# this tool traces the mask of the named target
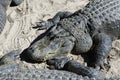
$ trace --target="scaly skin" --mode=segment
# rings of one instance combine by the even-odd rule
[[[47,29],[47,31],[41,35],[31,43],[31,45],[27,48],[26,53],[30,59],[35,61],[37,62],[46,60],[50,60],[49,63],[56,67],[60,69],[59,66],[64,67],[64,65],[67,63],[63,61],[61,61],[61,59],[65,58],[68,53],[74,53],[78,54],[83,53],[89,53],[91,60],[88,65],[96,67],[104,68],[104,59],[108,56],[109,52],[111,49],[112,45],[112,41],[120,37],[120,0],[92,0],[94,1],[90,1],[84,8],[73,13],[67,12],[61,12],[57,14],[52,18],[54,19],[50,19],[46,22],[39,22],[35,28],[43,29]],[[77,73],[75,69],[73,72]],[[61,63],[60,61],[55,59],[60,59]]]
[[[0,34],[3,30],[6,22],[6,11],[8,6],[12,7],[15,6],[20,5],[18,4],[22,3],[23,0],[0,0]]]
[[[25,79],[26,80],[26,79],[33,80],[109,80],[110,79],[104,78],[106,77],[100,73],[98,73],[98,71],[92,68],[85,67],[81,65],[77,62],[72,60],[67,62],[64,67],[64,70],[63,72],[63,70],[57,70],[41,69],[29,68],[29,69],[16,63],[17,57],[19,56],[20,52],[19,50],[15,50],[3,56],[0,60],[0,80],[4,80],[9,79],[11,80],[16,79],[21,80]],[[111,78],[110,80],[112,80],[116,80],[120,78],[113,78],[113,79]],[[72,74],[71,72],[76,72],[78,74],[73,73]],[[67,71],[65,71],[66,69],[67,70],[69,70]],[[70,71],[72,71],[70,72],[67,72]],[[81,71],[82,70],[84,71]]]
[[[18,67],[20,66],[16,65],[8,65],[4,66],[0,66],[0,80],[25,80],[23,79],[28,80],[97,80],[99,79],[94,78],[82,77],[81,75],[77,75],[77,74],[65,71],[55,70],[41,69],[22,69]],[[120,80],[120,78],[112,78],[106,79],[108,78],[104,78],[99,80],[103,80]]]
[[[11,80],[15,80],[13,79],[17,80],[15,79],[20,80],[25,80],[23,79],[28,80],[98,80],[94,78],[83,77],[74,73],[69,72],[65,71],[52,70],[44,69],[23,69],[18,67],[20,66],[13,64],[15,65],[12,65],[0,66],[0,80],[8,80],[6,79]],[[102,80],[104,80],[103,78]],[[107,78],[106,80],[108,80]]]

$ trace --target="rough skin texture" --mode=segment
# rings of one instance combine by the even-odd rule
[[[90,1],[84,8],[73,13],[69,12],[60,12],[56,14],[53,18],[45,22],[44,21],[37,24],[37,26],[33,28],[43,29],[47,29],[47,31],[36,38],[27,49],[26,52],[26,53],[30,59],[35,61],[38,62],[48,60],[50,60],[49,63],[50,64],[56,68],[59,69],[63,68],[64,66],[68,61],[62,60],[62,58],[65,58],[68,53],[73,53],[77,54],[84,53],[88,53],[90,58],[91,58],[88,64],[90,66],[104,68],[104,60],[108,55],[108,54],[111,49],[112,45],[112,41],[118,38],[119,38],[120,32],[120,7],[120,0],[92,0],[94,1]],[[86,72],[80,68],[83,73]],[[73,72],[77,73],[77,71],[75,69]],[[60,62],[59,60],[60,58]]]
[[[14,65],[10,66],[12,65],[8,65],[6,66],[2,66],[2,68],[0,68],[0,80],[97,80],[99,79],[93,78],[83,77],[74,73],[69,72],[65,71],[52,70],[44,69],[20,69],[18,65]],[[111,78],[109,79],[100,79],[103,80],[120,80],[119,78]]]
[[[38,23],[36,27],[33,28],[46,29],[48,30],[33,41],[33,43],[28,47],[27,52],[28,53],[27,55],[31,57],[31,59],[39,62],[47,59],[58,58],[62,58],[69,53],[76,53],[74,54],[87,53],[87,51],[90,55],[91,60],[89,65],[92,66],[97,67],[104,68],[104,60],[108,55],[108,54],[111,49],[112,45],[112,41],[119,38],[120,32],[120,8],[120,0],[93,0],[89,2],[84,8],[73,13],[67,12],[60,12],[55,15],[52,19],[50,19],[46,22],[42,22]]]
[[[22,80],[119,80],[119,78],[112,78],[108,79],[103,77],[104,76],[99,76],[102,74],[97,74],[97,76],[96,73],[98,73],[95,69],[91,68],[89,68],[85,67],[74,61],[70,61],[66,64],[65,65],[65,69],[69,69],[71,71],[73,70],[74,73],[74,69],[77,70],[77,74],[69,72],[64,70],[65,71],[61,70],[57,70],[41,69],[30,68],[28,69],[27,67],[21,66],[15,62],[17,59],[16,55],[17,56],[19,56],[20,52],[19,50],[16,50],[12,51],[9,53],[3,56],[0,60],[0,80],[17,80],[15,79]],[[89,77],[85,75],[85,72],[88,74],[93,76],[94,77],[89,78]],[[82,74],[78,72],[82,72],[79,70],[86,70]],[[95,78],[93,75],[96,75],[96,76]],[[83,75],[84,74],[84,75],[84,76],[81,75]]]
[[[7,65],[7,67],[5,66],[0,66],[3,68],[0,68],[0,80],[4,80],[8,79],[11,80],[16,79],[20,80],[18,79],[25,80],[23,79],[27,80],[25,79],[34,80],[90,80],[94,79],[92,77],[91,79],[87,77],[83,77],[79,75],[69,72],[65,71],[52,70],[44,69],[21,69],[16,65],[11,65],[13,66]]]
[[[74,72],[74,70],[77,70],[75,72],[78,74],[84,76],[86,76],[91,78],[102,79],[106,77],[102,74],[102,73],[97,70],[93,68],[84,67],[84,66],[77,62],[73,60],[70,60],[66,58],[62,59],[60,61],[60,59],[55,61],[60,62],[60,65],[59,64],[55,64],[60,66],[57,68],[58,70],[58,68],[62,70],[66,70],[72,72]],[[19,54],[22,52],[19,50],[16,50],[12,51],[9,53],[3,56],[0,60],[0,67],[3,68],[2,66],[4,65],[5,66],[10,66],[8,65],[14,66],[16,64],[20,64],[17,62],[19,59]],[[22,69],[21,70],[26,67],[22,66],[21,67]],[[63,67],[61,64],[62,62],[64,65]],[[10,69],[9,67],[8,71]],[[49,74],[49,69],[48,72]],[[49,65],[51,65],[50,63]],[[57,72],[56,70],[55,72]],[[46,71],[47,73],[47,70]],[[82,70],[84,71],[81,71]],[[64,75],[64,72],[63,73]]]
[[[22,3],[23,0],[0,0],[0,34],[3,30],[6,22],[6,11],[8,6],[12,7],[15,6],[20,5],[18,4]]]

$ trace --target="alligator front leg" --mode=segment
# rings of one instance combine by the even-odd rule
[[[32,28],[38,28],[38,30],[41,30],[50,28],[50,27],[55,25],[62,19],[71,15],[72,13],[67,11],[65,12],[58,12],[53,18],[46,20],[48,21],[37,22],[35,27]]]
[[[104,68],[104,59],[108,56],[110,49],[111,51],[112,44],[112,40],[110,36],[105,34],[106,33],[100,33],[96,34],[93,38],[93,41],[94,45],[91,51],[92,53],[93,54],[89,53],[91,56],[90,56],[93,60],[93,64],[91,64],[95,67],[99,67]]]

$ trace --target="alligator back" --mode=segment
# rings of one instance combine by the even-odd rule
[[[90,26],[94,27],[99,30],[103,31],[114,36],[118,36],[120,32],[120,0],[94,0],[92,1],[87,5],[80,11],[78,11],[78,13],[82,13],[83,15],[87,16],[89,23],[88,21],[89,25],[92,25]]]
[[[62,19],[60,22],[60,23],[64,29],[65,29],[69,32],[76,38],[78,38],[78,41],[80,37],[81,39],[81,36],[87,36],[88,39],[89,37],[88,33],[89,34],[91,35],[89,36],[93,36],[94,34],[94,32],[99,31],[97,30],[104,32],[113,36],[118,37],[120,34],[120,0],[94,0],[90,1],[83,9],[77,11],[71,15],[66,18]],[[84,35],[81,35],[82,34]]]
[[[87,52],[91,47],[93,43],[92,42],[91,36],[92,38],[96,32],[103,32],[111,36],[113,37],[111,38],[118,37],[120,34],[120,0],[93,0],[91,1],[81,10],[76,11],[76,12],[69,16],[60,20],[59,24],[60,24],[62,28],[63,28],[70,33],[76,38],[76,42],[74,50],[76,50],[73,52],[77,53],[75,52],[82,53]]]

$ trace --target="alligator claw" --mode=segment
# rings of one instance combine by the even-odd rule
[[[104,64],[100,64],[102,65],[95,65],[95,69],[99,69],[97,70],[101,69],[105,69],[105,68]]]
[[[104,61],[98,61],[93,63],[92,62],[91,67],[93,67],[98,70],[103,69],[105,69]]]
[[[39,30],[41,30],[47,29],[47,21],[42,21],[40,22],[36,22],[36,26],[32,27]]]

